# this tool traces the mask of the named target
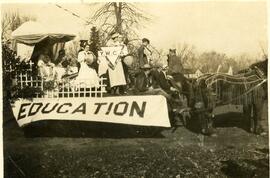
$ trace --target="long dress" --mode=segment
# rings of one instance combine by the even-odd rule
[[[109,68],[109,75],[110,83],[111,87],[117,86],[126,85],[126,81],[123,68],[122,62],[119,60],[116,65],[114,69]]]
[[[125,85],[127,84],[125,75],[121,57],[122,55],[126,55],[128,53],[127,48],[124,44],[123,44],[118,61],[117,61],[114,69],[109,68],[109,75],[110,83],[111,87]]]
[[[75,85],[80,85],[76,87],[87,87],[85,88],[99,87],[99,78],[95,70],[89,67],[88,66],[85,62],[80,62],[81,66],[77,77],[75,80]]]

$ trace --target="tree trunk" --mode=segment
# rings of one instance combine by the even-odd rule
[[[119,4],[117,7],[117,2],[114,2],[113,5],[114,5],[114,9],[116,18],[116,23],[115,32],[120,33],[122,32],[122,21],[121,17],[122,13],[121,15],[122,11],[122,2],[119,2]]]

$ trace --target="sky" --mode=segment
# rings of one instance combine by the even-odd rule
[[[137,6],[153,17],[151,23],[144,24],[138,31],[141,38],[146,37],[150,39],[152,45],[159,49],[167,50],[170,48],[174,48],[179,44],[187,43],[194,46],[199,51],[209,51],[213,50],[231,55],[237,55],[244,53],[251,55],[256,55],[261,52],[260,43],[267,50],[267,7],[266,2],[233,2],[229,1],[227,2],[168,2],[170,3],[160,2],[156,3],[150,2],[137,4]],[[2,11],[17,10],[23,14],[30,14],[37,17],[37,21],[47,24],[61,26],[63,30],[71,31],[77,34],[82,34],[86,37],[88,32],[83,19],[90,17],[99,5],[85,4],[59,4],[63,7],[79,15],[82,19],[73,16],[62,9],[58,8],[52,3],[47,4],[2,4]]]

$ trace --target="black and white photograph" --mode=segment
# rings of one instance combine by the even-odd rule
[[[75,2],[56,1],[22,2],[1,2],[1,45],[2,55],[1,68],[2,82],[1,86],[2,126],[2,177],[7,178],[236,178],[269,178],[268,81],[268,1],[103,1],[80,1]]]

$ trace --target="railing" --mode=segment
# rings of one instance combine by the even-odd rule
[[[75,84],[75,80],[69,79],[65,79],[58,81],[49,80],[45,80],[42,78],[38,76],[34,77],[26,73],[21,73],[15,76],[17,76],[15,80],[15,82],[19,90],[25,89],[27,87],[38,89],[39,90],[32,94],[37,98],[64,98],[85,97],[103,97],[104,93],[106,93],[104,81],[107,79],[105,78],[100,78],[99,85],[94,87],[88,86],[82,81],[81,82],[77,80]]]
[[[24,63],[24,66],[19,66],[22,64],[16,64],[16,66],[12,66],[8,64],[5,65],[5,72],[14,74],[11,79],[13,82],[13,86],[16,86],[17,93],[19,93],[17,97],[29,96],[29,94],[35,98],[53,98],[88,97],[103,97],[106,92],[105,88],[106,88],[105,82],[106,78],[100,78],[99,85],[93,87],[85,85],[83,81],[80,81],[72,79],[56,79],[46,80],[35,73],[34,63],[31,61]],[[17,66],[23,67],[22,70],[17,70]]]

